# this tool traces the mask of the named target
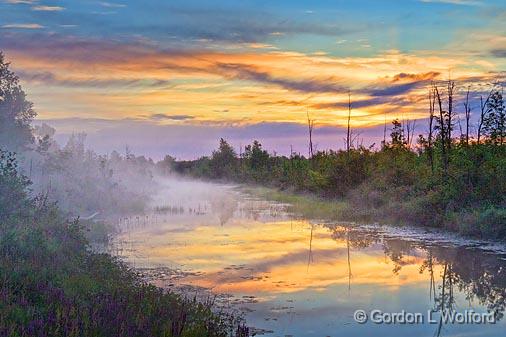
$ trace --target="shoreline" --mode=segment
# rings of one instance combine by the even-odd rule
[[[345,199],[341,200],[328,199],[308,193],[299,193],[292,191],[281,190],[274,187],[260,186],[245,184],[240,184],[238,189],[247,193],[273,201],[291,204],[292,209],[297,213],[309,218],[319,218],[332,221],[359,222],[404,228],[408,227],[422,229],[440,230],[452,235],[458,235],[468,239],[484,240],[505,243],[506,239],[501,239],[493,236],[494,233],[484,232],[481,235],[468,229],[475,229],[478,223],[457,224],[459,213],[453,212],[449,214],[450,218],[440,226],[435,225],[431,226],[411,222],[386,214],[387,209],[378,209],[354,208],[350,201]],[[480,212],[479,208],[473,211]]]

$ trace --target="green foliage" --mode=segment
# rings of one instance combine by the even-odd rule
[[[14,154],[0,149],[0,224],[4,224],[12,220],[20,218],[25,218],[29,215],[25,213],[29,210],[32,203],[28,198],[26,189],[30,184],[27,178],[18,174],[18,166]]]
[[[23,156],[31,158],[28,164],[25,158],[24,171],[29,171],[35,193],[46,193],[49,199],[58,203],[60,209],[74,216],[87,216],[99,211],[101,217],[112,216],[114,212],[124,214],[130,214],[143,211],[146,203],[156,186],[153,182],[154,171],[158,169],[162,173],[166,173],[166,166],[170,163],[169,159],[157,166],[150,160],[142,156],[136,156],[131,153],[121,155],[114,151],[109,155],[99,155],[85,147],[85,134],[76,134],[71,136],[65,146],[61,148],[46,136],[39,138],[39,146],[36,152],[22,152]]]
[[[231,177],[235,172],[237,165],[237,155],[234,149],[222,138],[220,141],[218,150],[213,152],[212,157],[209,163],[210,168],[210,172],[213,178],[222,178]]]
[[[156,169],[164,173],[163,169],[170,165],[173,159],[168,157],[156,167],[153,161],[142,156],[134,156],[127,148],[124,157],[115,151],[109,156],[99,155],[85,147],[85,134],[72,135],[65,146],[61,147],[52,138],[56,130],[45,124],[33,127],[29,126],[35,116],[32,103],[27,100],[18,78],[10,69],[10,65],[4,60],[4,56],[0,52],[0,148],[17,153],[20,160],[21,171],[29,174],[34,194],[44,193],[50,201],[57,201],[60,209],[74,216],[86,216],[99,212],[103,217],[112,216],[112,212],[125,214],[143,211],[146,202],[156,186],[152,183],[153,173]],[[11,179],[8,169],[13,166],[13,160],[6,160],[2,173],[6,178],[0,198],[4,208],[0,217],[4,218],[27,208],[20,205],[25,199],[14,194],[13,189],[25,183],[22,178]],[[25,193],[23,189],[16,189],[17,193]],[[5,198],[9,198],[10,204],[3,202]],[[17,171],[17,165],[9,170]],[[9,155],[1,152],[2,157]]]
[[[269,156],[268,152],[262,149],[262,145],[259,141],[255,140],[252,145],[246,145],[245,150],[244,157],[248,162],[249,167],[253,170],[261,170],[267,168],[269,163]]]
[[[494,91],[491,95],[487,103],[486,108],[486,114],[484,119],[483,128],[485,134],[489,136],[490,143],[499,144],[503,144],[506,140],[506,107],[505,107],[502,93],[499,91]]]
[[[404,135],[404,131],[401,123],[400,123],[397,119],[392,122],[393,125],[391,135],[391,146],[395,148],[400,148],[405,147],[406,143]]]
[[[493,233],[505,237],[506,223],[501,215],[506,203],[506,145],[496,141],[488,141],[480,144],[458,140],[446,141],[443,147],[441,137],[433,139],[430,149],[426,140],[422,139],[421,147],[411,151],[405,140],[401,123],[394,120],[391,142],[384,144],[378,152],[362,147],[345,151],[320,151],[309,159],[296,155],[289,157],[269,155],[257,140],[247,146],[243,158],[237,158],[227,145],[214,153],[211,160],[204,158],[195,161],[175,162],[173,167],[176,172],[212,179],[217,177],[245,183],[256,183],[295,192],[311,194],[331,200],[339,199],[346,200],[348,207],[340,210],[339,215],[349,220],[383,221],[388,222],[418,224],[426,226],[442,226],[469,234],[484,236]],[[220,157],[220,166],[208,164]],[[490,206],[496,211],[491,215]],[[491,218],[496,222],[491,225]],[[229,153],[228,157],[221,153]]]
[[[480,226],[480,230],[484,235],[489,236],[492,234],[494,238],[501,237],[506,237],[506,229],[504,225],[506,222],[506,209],[502,208],[498,208],[494,206],[492,206],[485,209],[477,214],[478,217],[477,222]]]
[[[36,114],[33,109],[33,104],[26,99],[26,95],[19,83],[19,79],[10,69],[10,64],[4,60],[4,56],[0,51],[0,143],[5,150],[14,151],[20,151],[33,142],[33,137],[31,131],[30,123]]]
[[[214,314],[209,305],[182,298],[145,283],[129,268],[108,254],[97,254],[90,251],[84,233],[82,224],[77,221],[67,221],[56,206],[45,197],[32,198],[27,191],[30,181],[18,172],[15,157],[6,151],[0,155],[0,336],[18,337],[39,336],[43,337],[74,336],[126,336],[227,336],[234,321],[227,316]]]

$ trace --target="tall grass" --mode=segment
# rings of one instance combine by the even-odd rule
[[[42,337],[115,336],[129,337],[152,336],[176,337],[183,336],[247,336],[248,329],[240,324],[238,319],[225,313],[215,313],[211,302],[201,303],[155,287],[144,282],[135,272],[110,255],[94,253],[90,250],[83,225],[77,221],[69,221],[65,219],[57,206],[45,197],[32,198],[26,192],[30,182],[18,172],[14,155],[0,151],[0,336],[19,337],[38,336]]]

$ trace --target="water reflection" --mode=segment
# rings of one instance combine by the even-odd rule
[[[145,273],[157,285],[191,291],[206,289],[220,296],[221,303],[242,310],[251,324],[275,336],[375,336],[382,333],[391,336],[421,336],[434,335],[449,336],[469,334],[480,336],[500,336],[504,330],[503,317],[506,299],[505,256],[467,245],[444,244],[421,239],[403,239],[378,227],[373,227],[312,221],[291,215],[286,212],[287,206],[249,198],[227,188],[220,192],[201,193],[199,200],[193,192],[192,198],[183,201],[163,199],[165,205],[178,204],[184,211],[164,213],[161,206],[156,214],[147,217],[155,220],[122,227],[122,232],[117,241],[124,245],[117,252]],[[490,310],[494,312],[500,323],[493,325],[480,326],[442,324],[398,325],[357,324],[353,320],[353,311],[379,309],[385,312],[407,311],[425,313],[430,310],[436,313],[446,310],[462,311],[470,308],[479,312]]]

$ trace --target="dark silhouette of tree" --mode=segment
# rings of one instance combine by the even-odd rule
[[[392,126],[391,137],[391,146],[395,148],[403,148],[406,144],[404,136],[404,131],[401,123],[396,119],[392,122],[393,128]]]
[[[435,113],[435,106],[436,102],[435,97],[435,92],[433,88],[431,88],[429,92],[429,107],[430,111],[429,120],[429,126],[427,144],[427,148],[428,156],[431,168],[431,172],[434,173],[434,152],[433,145],[434,141],[433,137]]]
[[[443,176],[444,180],[447,180],[452,148],[452,133],[454,126],[455,113],[453,109],[454,92],[455,88],[455,82],[449,80],[447,83],[446,96],[447,109],[443,108],[443,94],[437,84],[433,84],[433,88],[439,110],[439,116],[436,117],[436,128],[439,132],[438,138],[441,151],[441,158],[443,170]]]
[[[484,101],[483,96],[480,96],[480,116],[478,126],[477,136],[477,140],[478,144],[480,143],[483,130],[484,123],[487,116],[488,110],[488,103],[494,91],[495,90],[491,90],[488,94]]]
[[[351,112],[352,108],[351,99],[351,93],[349,93],[348,98],[349,98],[348,105],[348,113],[347,126],[346,145],[346,150],[349,154],[352,145],[351,132]]]
[[[506,137],[506,109],[505,107],[502,93],[499,91],[494,91],[487,102],[486,107],[486,114],[483,123],[483,130],[488,137],[491,142],[495,144],[503,144]]]
[[[232,175],[235,171],[237,164],[237,155],[235,151],[232,146],[228,144],[229,143],[222,138],[220,140],[219,147],[217,151],[213,151],[212,157],[210,162],[211,172],[215,178],[220,178],[227,177]]]
[[[258,140],[254,140],[253,144],[245,146],[245,152],[244,156],[248,162],[250,167],[253,169],[263,169],[267,167],[269,162],[269,155],[267,151],[262,149],[262,144]]]
[[[313,150],[313,145],[312,136],[314,125],[314,120],[310,119],[309,112],[310,111],[307,111],[307,115],[308,131],[309,142],[308,147],[308,152],[309,158],[312,158],[314,153]]]
[[[28,197],[27,189],[30,184],[28,178],[20,174],[19,175],[16,159],[13,153],[2,151],[0,148],[0,222],[2,225],[12,220],[26,217],[27,209],[31,208],[31,202]]]
[[[33,137],[31,131],[30,123],[36,115],[31,102],[27,100],[26,95],[19,82],[19,78],[10,69],[10,63],[6,62],[3,53],[0,52],[0,147],[12,151],[18,151],[24,149],[33,142]]]
[[[466,99],[464,103],[465,113],[466,124],[465,139],[466,145],[469,145],[469,131],[470,127],[471,111],[471,107],[469,101],[470,88],[468,87],[466,95]]]

